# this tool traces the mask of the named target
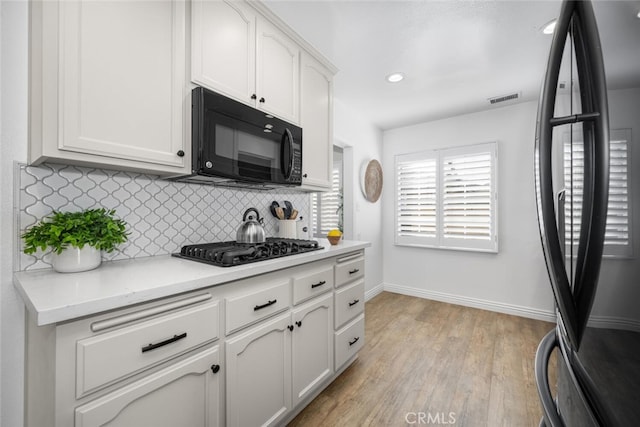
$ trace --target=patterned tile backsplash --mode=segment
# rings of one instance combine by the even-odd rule
[[[136,173],[52,164],[33,166],[16,164],[17,188],[16,196],[17,227],[20,234],[54,210],[69,211],[102,207],[116,210],[116,215],[128,223],[129,240],[112,253],[103,253],[103,260],[115,260],[169,254],[178,251],[185,244],[219,241],[235,240],[236,229],[241,225],[244,211],[250,207],[255,207],[264,218],[266,235],[275,237],[277,220],[270,214],[269,207],[273,199],[281,203],[288,199],[299,212],[299,216],[307,219],[310,211],[310,194],[284,189],[268,192],[233,189],[163,180],[156,176]],[[23,244],[22,239],[18,237],[18,247],[19,253],[16,267],[18,271],[50,268],[49,252],[27,255],[22,252]]]

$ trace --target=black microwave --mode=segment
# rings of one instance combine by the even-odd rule
[[[181,181],[237,186],[263,187],[267,188],[281,186],[301,186],[302,170],[302,129],[269,114],[201,87],[196,87],[192,92],[192,175],[176,178]]]

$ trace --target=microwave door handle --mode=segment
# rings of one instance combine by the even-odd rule
[[[282,144],[288,143],[288,150],[284,150],[284,144],[282,151],[281,149],[282,163],[283,167],[282,168],[284,175],[285,180],[289,180],[292,174],[294,157],[293,154],[293,136],[289,129],[285,129],[285,134],[284,132]],[[284,158],[287,151],[289,152],[288,159]],[[286,169],[284,166],[286,163]]]

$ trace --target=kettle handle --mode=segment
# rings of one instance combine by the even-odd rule
[[[256,208],[252,207],[246,210],[243,216],[243,222],[246,222],[248,214],[252,211],[255,212],[256,216],[256,221],[262,223],[263,220],[260,217],[260,215]]]

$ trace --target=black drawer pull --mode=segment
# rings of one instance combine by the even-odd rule
[[[297,321],[295,322],[298,327],[301,327],[302,323],[301,321]]]
[[[349,341],[349,345],[351,346],[356,343],[359,339],[359,337],[355,337],[352,341]]]
[[[220,365],[214,364],[211,367],[211,369],[214,374],[218,373],[220,369]]]
[[[349,274],[354,274],[360,271],[358,270],[360,269],[354,269],[352,270],[351,271],[350,269]]]
[[[170,344],[187,337],[187,333],[186,332],[178,335],[174,335],[173,337],[161,342],[157,343],[152,343],[144,347],[142,347],[142,353],[150,351],[166,345]]]
[[[270,300],[266,303],[262,305],[257,305],[254,307],[254,311],[256,311],[265,308],[274,304],[277,302],[277,299],[273,299],[275,300]]]
[[[356,305],[359,301],[359,299],[357,299],[353,300],[354,301],[348,303],[348,304],[350,307]]]
[[[326,284],[326,281],[322,280],[324,281],[321,281],[315,284],[312,284],[311,287],[312,289],[323,285]]]

